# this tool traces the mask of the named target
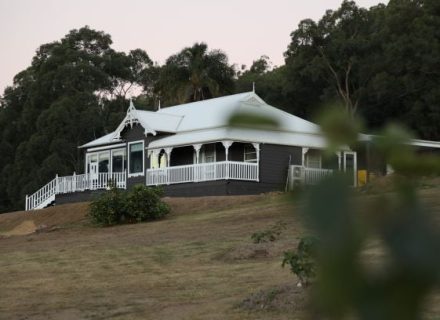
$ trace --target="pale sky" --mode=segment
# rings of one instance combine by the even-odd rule
[[[29,66],[37,48],[42,44],[59,40],[72,29],[78,29],[87,24],[94,29],[109,33],[112,37],[114,50],[127,51],[138,48],[144,49],[152,60],[162,64],[167,57],[196,42],[206,42],[210,49],[221,49],[226,52],[231,63],[251,65],[252,61],[264,54],[269,56],[274,65],[283,65],[283,54],[290,41],[290,34],[302,19],[310,18],[317,20],[324,14],[325,10],[338,8],[342,0],[274,0],[268,1],[250,0],[73,0],[0,0],[0,96],[7,85],[11,85],[15,74]],[[367,8],[389,0],[356,0],[359,6]]]

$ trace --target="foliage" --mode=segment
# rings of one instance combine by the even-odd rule
[[[115,187],[112,188],[90,203],[90,207],[89,216],[95,224],[103,226],[109,226],[124,223],[131,223],[155,220],[162,218],[169,213],[169,206],[160,199],[162,193],[161,189],[148,187],[141,185],[136,185],[129,192],[121,191]]]
[[[315,291],[314,312],[318,308],[328,319],[345,319],[349,318],[370,319],[420,319],[423,306],[432,290],[438,288],[440,276],[440,233],[432,215],[420,201],[415,188],[417,179],[422,175],[440,174],[440,160],[431,156],[415,156],[415,151],[407,145],[409,134],[404,130],[394,126],[385,130],[380,138],[373,142],[379,151],[381,150],[387,162],[392,164],[396,172],[394,193],[386,193],[361,202],[353,195],[353,191],[343,174],[331,176],[312,189],[306,198],[304,213],[305,223],[320,240],[316,248],[317,280],[314,287]],[[365,258],[365,247],[373,241],[379,244],[379,252],[371,257]],[[351,128],[347,124],[343,128]]]
[[[285,223],[283,222],[279,222],[265,230],[259,231],[252,234],[251,237],[254,243],[260,243],[271,242],[275,241],[281,236],[282,232],[286,227]]]
[[[89,211],[88,215],[93,223],[98,225],[105,226],[109,226],[122,223],[127,215],[127,209],[126,207],[127,197],[125,192],[121,191],[115,187],[112,187],[109,191],[105,192],[96,199],[91,202]]]
[[[282,266],[289,265],[291,271],[298,277],[300,286],[307,286],[312,283],[316,276],[316,262],[315,258],[318,241],[315,237],[310,236],[301,238],[298,244],[296,251],[288,251],[284,252],[284,256]]]
[[[264,59],[255,61],[255,68],[239,73],[237,81],[237,92],[248,91],[252,88],[252,82],[256,83],[257,93],[270,104],[281,107],[288,112],[307,119],[312,119],[320,110],[322,105],[332,105],[336,102],[350,116],[358,115],[364,118],[368,129],[379,129],[390,121],[398,121],[405,124],[424,139],[440,140],[440,109],[437,102],[440,94],[440,79],[438,68],[440,61],[440,36],[437,31],[440,27],[439,2],[434,0],[391,0],[387,6],[381,4],[367,9],[361,8],[353,1],[345,0],[337,10],[329,10],[317,21],[306,19],[300,22],[298,26],[291,34],[291,41],[285,53],[285,65],[271,70],[265,68]]]
[[[72,30],[60,40],[41,45],[37,50],[30,66],[16,75],[12,86],[6,88],[0,100],[0,212],[22,208],[25,195],[34,192],[58,174],[65,175],[83,171],[83,155],[78,146],[112,131],[122,119],[128,105],[127,98],[137,92],[136,107],[154,109],[160,98],[163,105],[200,100],[232,93],[250,91],[254,81],[258,93],[265,101],[295,115],[312,120],[323,106],[335,105],[335,100],[351,118],[364,117],[367,131],[379,129],[391,120],[403,123],[421,138],[440,141],[440,70],[440,29],[439,0],[391,0],[388,5],[379,5],[366,9],[358,7],[355,2],[345,0],[337,10],[329,10],[318,20],[304,19],[293,32],[285,54],[285,66],[272,66],[268,57],[262,56],[254,61],[248,71],[244,68],[235,74],[226,54],[219,50],[209,50],[205,43],[197,43],[169,57],[163,66],[155,65],[146,52],[136,48],[127,53],[115,51],[109,34],[86,27]]]
[[[164,66],[160,68],[158,81],[155,87],[155,92],[164,100],[166,104],[174,104],[195,101],[197,101],[232,93],[234,85],[233,79],[234,73],[234,69],[228,63],[228,59],[225,53],[220,50],[214,50],[208,51],[208,46],[204,43],[196,43],[191,47],[185,48],[178,53],[168,58]]]
[[[148,70],[151,66],[151,61],[143,50],[133,50],[128,54],[114,51],[111,47],[112,41],[110,35],[85,27],[71,31],[59,41],[41,45],[38,49],[29,67],[15,76],[13,86],[6,88],[0,102],[0,153],[0,211],[22,208],[25,195],[30,194],[54,178],[55,174],[65,175],[82,171],[84,162],[78,146],[107,133],[106,128],[114,129],[116,123],[121,121],[128,104],[126,95],[135,84],[146,86]]]
[[[132,189],[127,196],[127,201],[126,206],[127,216],[130,221],[137,222],[147,221],[160,219],[169,213],[169,207],[166,203],[162,202],[160,198],[163,194],[162,189],[158,188],[153,188],[142,185],[135,185]]]

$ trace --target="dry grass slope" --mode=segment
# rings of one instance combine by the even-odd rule
[[[85,216],[87,203],[58,206],[33,213],[19,212],[0,215],[0,270],[1,287],[0,300],[0,318],[5,319],[288,319],[305,317],[304,298],[294,286],[295,280],[288,270],[281,268],[282,251],[294,246],[302,232],[294,206],[281,195],[270,194],[260,196],[214,197],[187,199],[167,199],[172,208],[172,214],[163,221],[106,228],[96,228],[90,225]],[[254,245],[249,236],[254,232],[264,229],[280,221],[286,222],[287,228],[278,242]],[[439,188],[422,191],[424,196],[435,210],[439,209]],[[438,314],[439,299],[434,296],[429,316]],[[23,235],[44,224],[40,232]],[[367,252],[370,257],[378,254],[373,248]]]

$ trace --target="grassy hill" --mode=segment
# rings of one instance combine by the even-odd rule
[[[0,318],[9,319],[287,319],[304,317],[307,300],[304,290],[295,286],[296,281],[288,269],[281,269],[282,251],[294,247],[303,233],[297,214],[299,207],[293,204],[282,195],[271,194],[258,196],[213,197],[186,199],[168,199],[173,213],[163,221],[105,228],[94,228],[85,217],[87,203],[58,206],[34,212],[17,212],[0,215]],[[250,237],[253,232],[263,230],[281,221],[287,226],[279,241],[266,244],[253,244]],[[440,207],[440,188],[434,187],[422,191],[423,198],[437,211]],[[426,314],[432,319],[440,311],[440,299],[435,294]],[[366,252],[369,260],[381,253],[373,247]]]

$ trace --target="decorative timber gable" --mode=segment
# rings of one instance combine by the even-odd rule
[[[134,124],[140,124],[144,129],[144,133],[146,137],[149,133],[155,136],[158,133],[153,129],[140,117],[139,117],[136,109],[131,99],[130,101],[130,105],[128,109],[125,117],[118,127],[114,132],[112,139],[113,140],[120,140],[120,136],[122,131],[129,125],[132,129]]]

